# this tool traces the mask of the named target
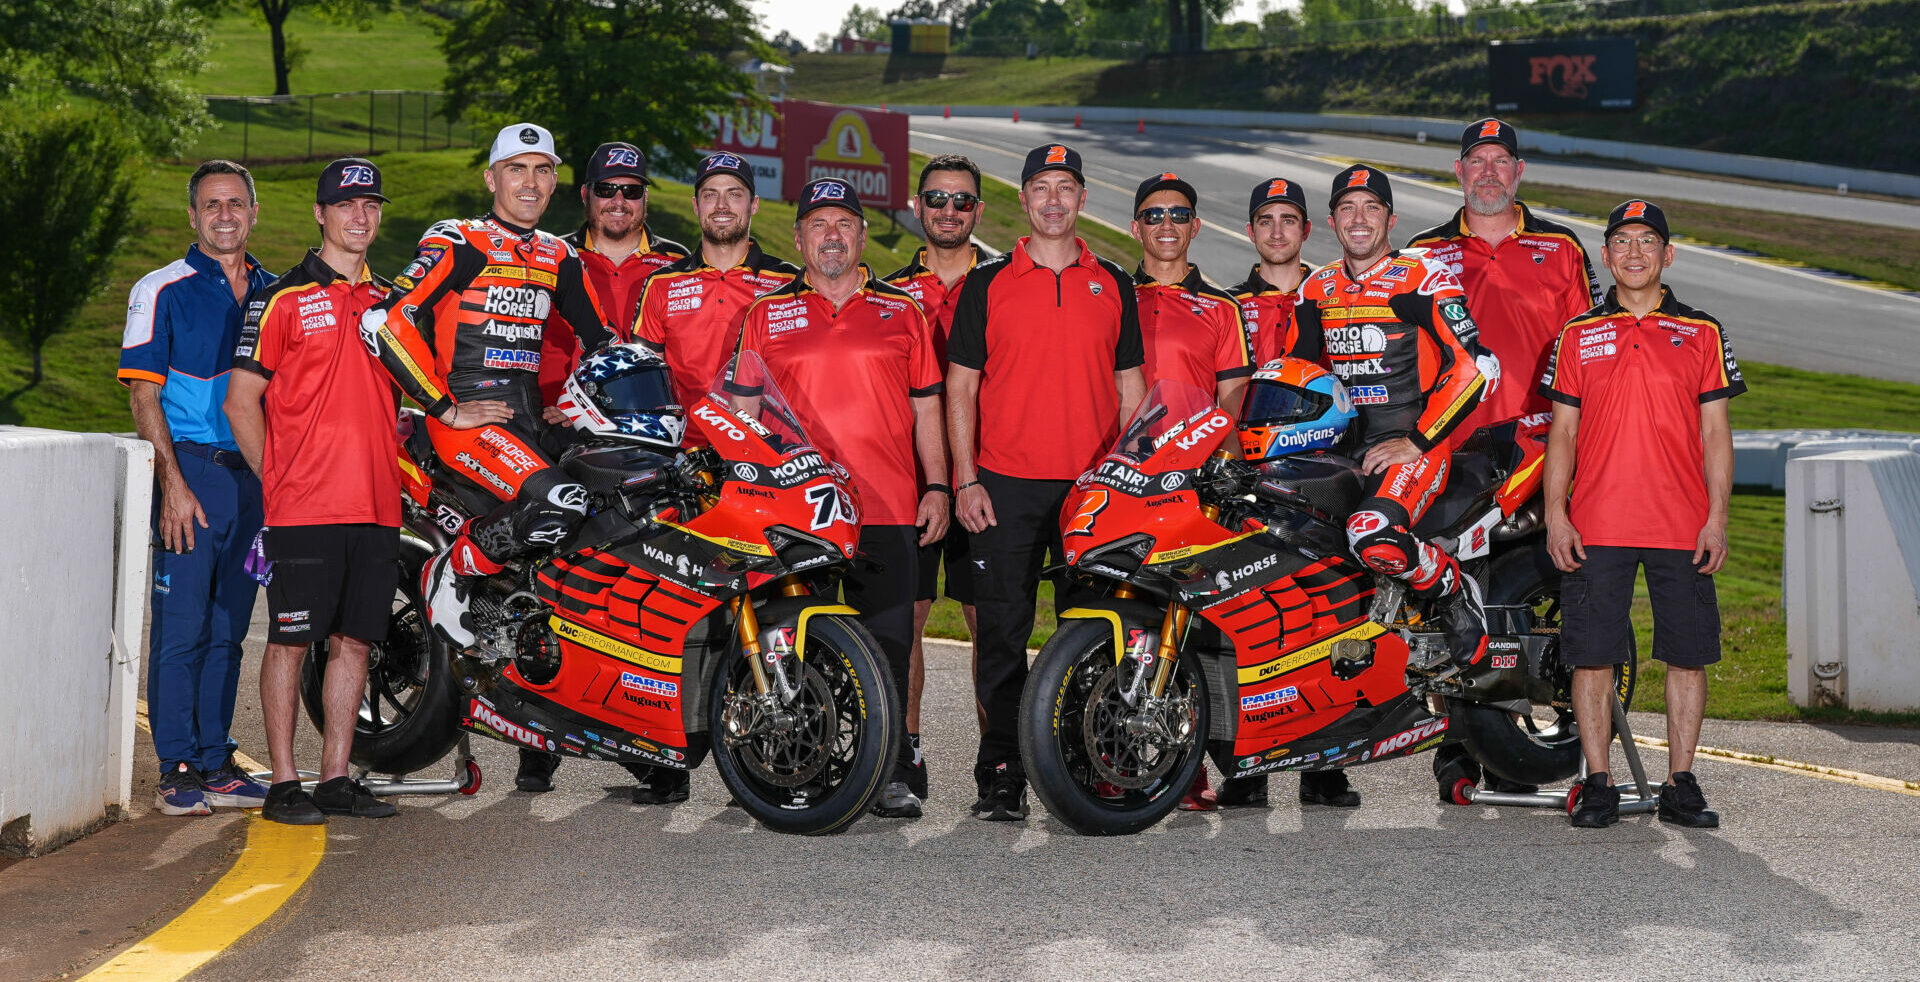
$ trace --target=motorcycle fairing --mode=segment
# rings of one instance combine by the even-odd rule
[[[621,762],[638,762],[687,770],[698,765],[707,750],[704,741],[698,746],[660,742],[586,716],[534,693],[499,686],[484,694],[466,696],[460,720],[461,727],[524,747],[570,756]]]
[[[1409,755],[1434,748],[1444,737],[1449,723],[1446,717],[1433,715],[1420,699],[1407,692],[1382,705],[1351,711],[1328,724],[1296,735],[1285,742],[1235,743],[1231,755],[1216,743],[1212,753],[1217,767],[1228,777],[1247,777],[1285,770],[1308,771],[1352,766],[1372,760]]]

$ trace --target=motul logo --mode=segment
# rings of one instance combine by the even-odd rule
[[[1592,70],[1597,55],[1552,55],[1530,57],[1530,85],[1545,85],[1557,96],[1573,100],[1587,97],[1589,83],[1597,84],[1599,80]]]
[[[1439,718],[1421,726],[1401,733],[1377,744],[1372,753],[1375,758],[1402,750],[1420,741],[1445,731],[1448,725],[1447,718]]]
[[[476,700],[471,703],[469,715],[508,738],[536,749],[552,749],[552,743],[529,730],[504,718],[485,705]]]

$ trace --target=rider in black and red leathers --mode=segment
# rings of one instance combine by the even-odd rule
[[[531,211],[535,221],[546,202],[528,188],[552,194],[554,156],[550,135],[538,127],[518,123],[501,131],[487,175],[496,192],[495,209],[483,218],[439,222],[423,235],[415,261],[394,281],[396,289],[362,319],[362,336],[403,391],[426,411],[428,434],[444,467],[501,500],[502,504],[461,531],[450,549],[428,566],[427,604],[432,622],[460,649],[474,644],[462,578],[498,573],[504,562],[535,547],[556,545],[585,517],[586,491],[558,470],[540,445],[541,403],[538,380],[542,336],[550,318],[565,318],[589,353],[614,337],[584,278],[582,262],[571,246],[554,235],[502,218],[502,210]]]

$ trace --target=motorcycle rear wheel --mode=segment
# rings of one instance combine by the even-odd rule
[[[446,647],[428,627],[419,575],[432,550],[417,539],[401,537],[400,573],[385,641],[372,644],[366,688],[355,729],[351,762],[376,773],[402,775],[422,770],[441,760],[458,742],[457,708]],[[311,644],[303,662],[300,687],[303,704],[313,725],[324,732],[323,683],[327,660],[326,641]]]
[[[1536,706],[1532,715],[1522,716],[1501,708],[1457,700],[1448,700],[1449,715],[1469,753],[1491,774],[1520,784],[1547,785],[1577,775],[1581,761],[1578,731],[1570,705],[1570,670],[1560,669],[1553,698],[1556,705]],[[1559,601],[1560,575],[1536,550],[1521,549],[1496,558],[1488,572],[1487,604],[1524,606],[1532,610],[1534,632],[1550,635],[1548,658],[1557,663],[1561,620]],[[1615,672],[1616,690],[1624,704],[1630,707],[1637,678],[1636,652]]]
[[[799,691],[789,708],[799,717],[793,726],[767,730],[735,740],[727,732],[728,709],[738,694],[754,691],[750,667],[738,651],[715,661],[709,692],[709,717],[713,730],[713,760],[725,785],[742,808],[764,825],[778,832],[807,835],[836,834],[860,818],[894,772],[899,723],[891,676],[878,644],[859,622],[841,615],[821,614],[808,620]]]
[[[1027,777],[1048,813],[1081,835],[1128,835],[1151,827],[1174,809],[1204,763],[1203,747],[1209,719],[1204,675],[1188,658],[1177,661],[1167,694],[1186,700],[1184,744],[1165,748],[1147,747],[1141,738],[1127,732],[1125,716],[1130,712],[1117,691],[1134,671],[1147,671],[1131,660],[1115,663],[1112,628],[1107,622],[1086,620],[1065,623],[1041,650],[1029,675],[1021,703],[1022,757]]]

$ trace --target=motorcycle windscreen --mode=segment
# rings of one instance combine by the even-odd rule
[[[1176,441],[1179,451],[1196,451],[1201,459],[1232,432],[1232,418],[1216,407],[1212,395],[1188,383],[1171,379],[1163,379],[1154,383],[1108,453],[1129,459],[1142,472],[1155,473],[1168,469],[1186,469],[1196,465],[1185,460],[1177,463],[1163,458],[1158,464],[1171,466],[1145,466],[1170,441]],[[1180,457],[1195,456],[1181,452]]]
[[[742,350],[722,368],[709,387],[709,395],[745,420],[757,422],[769,444],[778,453],[785,454],[802,447],[814,446],[788,400],[781,393],[770,371],[756,351]]]

